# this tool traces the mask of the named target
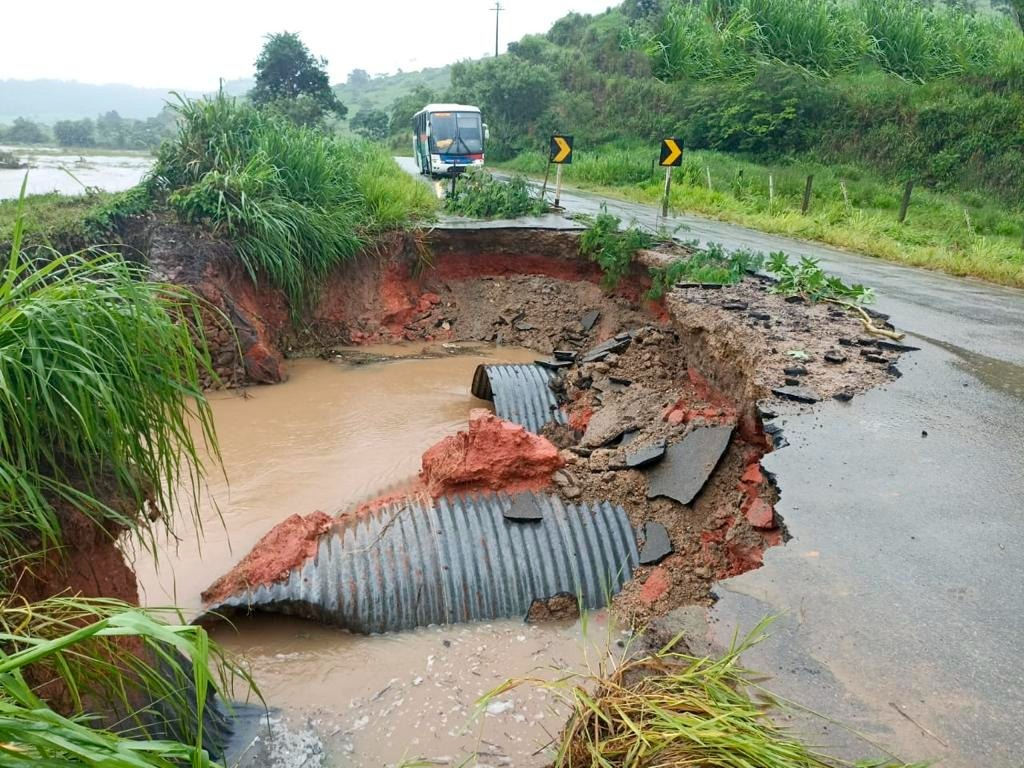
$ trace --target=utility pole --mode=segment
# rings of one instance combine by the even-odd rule
[[[490,9],[495,12],[495,50],[494,54],[496,58],[499,54],[499,25],[500,11],[505,10],[497,0],[494,8]]]

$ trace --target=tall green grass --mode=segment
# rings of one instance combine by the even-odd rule
[[[231,239],[253,279],[265,280],[285,291],[296,313],[309,304],[330,272],[339,264],[355,255],[376,233],[409,224],[413,219],[431,214],[436,204],[428,189],[401,171],[382,149],[357,140],[332,137],[314,129],[297,126],[220,94],[208,100],[183,101],[176,107],[179,117],[178,137],[162,146],[149,183],[153,192],[166,194],[169,203],[188,221],[204,223]]]
[[[664,79],[706,79],[736,76],[753,71],[757,60],[778,60],[823,76],[832,76],[870,62],[899,77],[921,82],[969,73],[981,74],[992,71],[1012,53],[1021,51],[1020,33],[1009,19],[982,15],[940,3],[933,6],[910,0],[671,0],[664,14],[653,23],[644,20],[625,31],[624,46],[645,52],[651,59],[656,75]]]
[[[214,768],[220,755],[212,756],[203,744],[213,745],[203,731],[204,710],[217,696],[228,694],[236,677],[251,685],[253,681],[210,642],[204,629],[179,622],[169,623],[139,609],[113,600],[56,597],[37,604],[6,598],[0,600],[0,765],[9,766],[136,768]],[[66,701],[58,712],[38,691],[40,685],[63,690]]]
[[[20,218],[13,227],[11,248],[0,284],[0,497],[0,557],[7,566],[2,576],[10,578],[10,563],[61,544],[61,507],[74,509],[105,527],[127,528],[145,538],[152,533],[138,521],[147,505],[170,525],[181,500],[191,507],[198,490],[201,469],[193,427],[216,450],[210,410],[200,388],[200,371],[212,373],[202,337],[195,298],[179,288],[147,282],[140,268],[113,254],[59,254],[39,247],[29,256],[21,249],[22,226]],[[182,498],[182,487],[191,489],[191,498]]]

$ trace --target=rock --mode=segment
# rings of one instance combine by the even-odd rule
[[[868,354],[864,355],[865,359],[870,362],[887,365],[890,363],[890,360],[884,356],[876,354]]]
[[[895,363],[890,363],[887,367],[887,372],[895,378],[901,378],[903,374],[898,368]]]
[[[801,384],[801,379],[788,377],[784,379],[784,384],[789,387],[799,387]]]
[[[790,386],[792,385],[773,389],[772,392],[780,397],[802,403],[816,403],[821,400],[820,396],[810,388],[803,386]]]
[[[633,451],[626,454],[625,463],[628,468],[642,468],[653,464],[659,461],[664,457],[666,450],[666,440],[660,440],[651,445]]]
[[[730,311],[742,311],[748,308],[747,302],[739,301],[728,301],[721,304],[721,308]]]
[[[873,338],[869,337],[861,337],[856,340],[857,345],[864,347],[875,347],[877,344],[877,340]]]
[[[838,339],[838,343],[842,346],[853,347],[857,345],[855,341],[851,339],[847,338],[842,338],[842,337]]]
[[[641,588],[640,597],[640,601],[647,606],[652,605],[665,594],[667,593],[671,585],[668,573],[664,567],[656,567],[648,576]]]
[[[674,552],[667,530],[663,525],[657,522],[649,521],[644,524],[643,534],[644,544],[639,555],[639,565],[651,565],[656,564]]]
[[[552,475],[552,479],[555,484],[562,488],[570,486],[574,484],[573,478],[564,470],[559,470]]]
[[[691,503],[701,491],[723,456],[733,433],[733,426],[698,428],[687,434],[681,442],[668,446],[664,458],[648,471],[648,498],[667,496],[685,505]]]
[[[755,485],[761,485],[764,480],[763,474],[760,465],[756,463],[748,466],[741,477],[741,482],[748,483]]]
[[[635,428],[638,415],[635,406],[628,408],[614,404],[610,404],[595,412],[588,423],[580,444],[584,448],[594,448],[606,445],[625,432]]]
[[[833,364],[841,364],[847,362],[848,357],[839,352],[834,350],[830,350],[824,353],[823,359],[828,363]]]
[[[854,398],[854,394],[851,390],[847,389],[841,389],[833,394],[833,398],[838,401],[843,402],[848,402]]]
[[[609,376],[609,381],[614,384],[624,387],[629,387],[633,383],[630,379],[614,376]]]
[[[748,314],[748,316],[755,320],[760,321],[771,321],[771,315],[767,313],[758,311],[753,311]]]
[[[784,302],[792,304],[806,304],[807,300],[803,296],[796,294],[789,296],[785,297]]]
[[[515,329],[523,332],[535,330],[535,326],[525,322],[517,322],[514,326]]]
[[[776,418],[779,414],[770,405],[762,401],[763,402],[758,402],[756,407],[758,414],[762,420],[768,420]]]
[[[745,513],[745,517],[752,527],[761,530],[767,530],[775,528],[774,513],[773,507],[762,499],[757,498]]]
[[[891,351],[901,352],[920,351],[919,347],[912,346],[889,340],[878,340],[877,343],[878,348]]]
[[[572,500],[580,497],[582,493],[581,489],[575,486],[570,486],[562,489],[562,494],[566,499]]]
[[[783,369],[784,374],[787,376],[791,376],[793,377],[806,375],[808,372],[806,367],[802,366],[791,366]]]
[[[600,310],[590,310],[584,314],[580,321],[580,325],[583,331],[588,332],[593,328],[600,316]]]
[[[536,521],[543,519],[543,514],[540,506],[535,496],[530,493],[521,493],[513,497],[511,505],[508,509],[503,509],[503,518],[519,522]]]

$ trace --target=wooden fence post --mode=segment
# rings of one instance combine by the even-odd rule
[[[906,184],[901,202],[898,218],[898,222],[902,224],[905,220],[909,206],[914,183],[914,182],[911,178]]]
[[[802,214],[806,215],[809,209],[814,176],[812,174],[807,176],[802,205]]]

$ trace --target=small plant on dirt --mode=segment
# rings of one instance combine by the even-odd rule
[[[555,745],[554,768],[575,768],[579,766],[618,766],[622,768],[655,768],[659,766],[715,766],[719,768],[831,768],[846,764],[814,750],[769,717],[770,710],[786,706],[755,683],[755,676],[740,665],[740,655],[765,637],[766,619],[744,641],[735,643],[722,658],[695,657],[677,650],[679,636],[655,654],[636,657],[627,650],[621,659],[608,659],[587,673],[566,675],[561,669],[555,681],[536,678],[510,680],[484,696],[478,704],[480,712],[495,697],[525,684],[549,691],[570,708],[570,718]],[[872,763],[878,768],[884,765],[897,768],[893,763]],[[921,764],[902,768],[924,768]]]
[[[524,177],[515,175],[506,181],[498,179],[482,169],[471,169],[456,180],[455,194],[447,199],[445,205],[446,212],[451,214],[482,219],[501,218],[514,218],[525,216],[542,215],[549,210],[546,202],[532,194]]]
[[[604,275],[603,283],[606,288],[611,289],[618,285],[628,272],[635,253],[654,244],[656,237],[634,225],[622,230],[620,217],[610,214],[603,205],[601,211],[592,219],[588,217],[583,220],[590,221],[590,226],[581,234],[579,242],[580,253],[598,264]]]
[[[827,301],[858,305],[870,304],[876,299],[872,289],[859,284],[847,285],[837,277],[827,275],[820,266],[817,259],[803,257],[794,265],[782,251],[770,254],[765,269],[778,280],[772,291],[784,295],[800,295],[814,302]]]
[[[702,283],[733,284],[740,282],[747,273],[759,269],[763,263],[763,255],[745,250],[739,250],[727,254],[722,246],[712,242],[706,249],[697,251],[687,258],[674,261],[664,267],[650,269],[652,284],[648,296],[653,299],[659,299],[678,282],[685,280]]]

